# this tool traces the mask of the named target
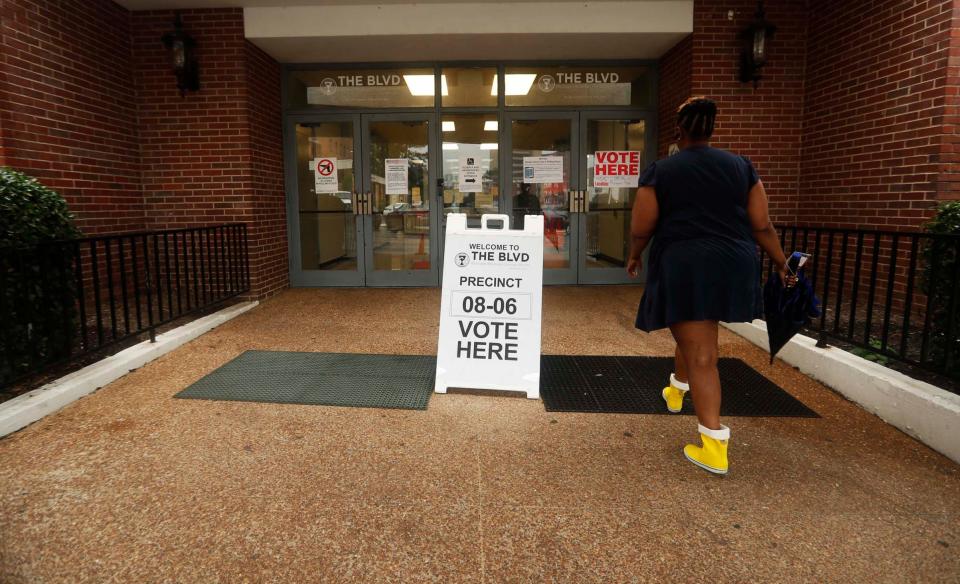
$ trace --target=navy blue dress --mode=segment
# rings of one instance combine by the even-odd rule
[[[664,328],[679,322],[708,320],[730,322],[749,322],[761,315],[760,268],[756,244],[747,214],[748,192],[760,180],[749,159],[707,146],[694,146],[650,165],[640,177],[640,186],[654,186],[659,208],[659,218],[650,250],[645,291],[638,310],[636,327],[648,332]]]

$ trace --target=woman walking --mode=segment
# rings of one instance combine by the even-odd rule
[[[669,412],[680,412],[686,392],[691,391],[702,445],[688,444],[682,451],[689,461],[712,473],[726,474],[729,468],[727,453],[730,429],[720,423],[721,388],[718,372],[718,322],[748,322],[761,315],[760,268],[756,245],[769,255],[781,276],[786,282],[786,259],[769,216],[766,192],[750,160],[709,146],[717,111],[714,101],[697,96],[686,101],[678,110],[679,153],[650,165],[641,176],[632,216],[632,248],[627,270],[635,278],[640,270],[642,254],[653,237],[645,290],[636,319],[636,327],[647,332],[669,327],[676,342],[675,370],[662,394]]]

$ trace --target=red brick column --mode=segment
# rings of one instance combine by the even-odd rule
[[[172,29],[173,11],[132,12],[133,50],[142,149],[143,189],[148,227],[167,228],[240,221],[248,224],[253,295],[262,297],[288,286],[286,234],[283,186],[279,64],[244,39],[242,9],[183,10],[184,29],[196,39],[201,89],[181,97],[165,50],[159,38]]]
[[[942,137],[938,170],[940,175],[937,190],[938,197],[942,200],[960,200],[960,129],[960,68],[960,5],[954,0],[947,51],[944,115],[943,120],[944,133]]]
[[[693,56],[692,51],[693,47],[692,36],[688,36],[661,58],[659,65],[658,102],[658,157],[665,157],[668,153],[669,145],[676,141],[677,107],[691,95],[692,88]]]
[[[249,234],[256,288],[265,294],[287,287],[289,283],[288,248],[282,150],[281,71],[275,60],[253,44],[246,42],[247,81],[248,87],[248,109],[253,185],[253,209],[255,221]]]
[[[724,4],[703,0],[695,0],[693,34],[677,45],[661,59],[659,91],[659,143],[661,156],[666,155],[668,145],[675,140],[676,108],[689,95],[704,95],[717,101],[719,112],[714,137],[714,145],[749,157],[758,169],[769,194],[771,215],[776,223],[796,222],[799,203],[800,156],[803,122],[803,87],[806,33],[806,15],[802,2],[787,0],[766,1],[767,18],[777,25],[778,31],[767,47],[770,57],[758,87],[740,82],[738,78],[740,55],[744,44],[737,36],[753,19],[757,3],[752,0],[735,0]]]
[[[799,201],[800,151],[803,128],[803,90],[806,16],[803,3],[790,0],[765,1],[767,18],[779,28],[768,46],[769,59],[757,88],[738,80],[739,64],[743,43],[737,36],[754,18],[756,1],[742,0],[725,3],[696,0],[694,15],[692,92],[709,96],[717,101],[719,110],[715,134],[715,145],[749,157],[758,169],[770,198],[771,217],[777,223],[791,223],[796,220]],[[729,10],[734,10],[733,19],[729,18]]]
[[[757,89],[736,79],[741,42],[736,36],[751,21],[756,4],[751,0],[739,0],[726,4],[697,0],[694,9],[694,33],[661,59],[660,149],[664,155],[676,122],[672,109],[685,90],[717,99],[720,111],[714,144],[749,156],[759,169],[770,194],[772,215],[777,222],[850,227],[917,229],[930,216],[937,200],[960,198],[960,41],[960,15],[955,0],[883,0],[879,2],[814,0],[806,10],[802,1],[767,0],[767,18],[779,28],[768,48],[770,59]]]

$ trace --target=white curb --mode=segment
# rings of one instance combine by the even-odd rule
[[[39,388],[0,404],[0,438],[16,431],[52,413],[81,398],[194,339],[222,324],[257,306],[258,302],[252,301],[233,305],[156,336],[156,343],[145,341],[103,359]]]
[[[821,382],[865,409],[960,464],[960,396],[859,357],[836,347],[818,348],[814,339],[798,334],[778,354],[778,358],[796,367],[805,374]],[[753,323],[723,324],[729,329],[764,349],[769,348],[765,322],[757,320]]]

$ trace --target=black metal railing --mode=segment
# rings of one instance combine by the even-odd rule
[[[0,349],[0,389],[48,369],[147,335],[154,342],[157,328],[240,295],[250,290],[249,256],[246,224],[228,224],[205,227],[108,235],[40,244],[29,248],[0,249]]]
[[[813,263],[806,269],[817,295],[822,300],[822,315],[810,325],[808,332],[823,346],[830,340],[848,344],[860,349],[860,353],[875,361],[895,361],[960,380],[960,236],[928,233],[788,226],[778,229],[785,251],[798,250],[813,254]],[[769,258],[764,258],[764,273],[770,274]]]

